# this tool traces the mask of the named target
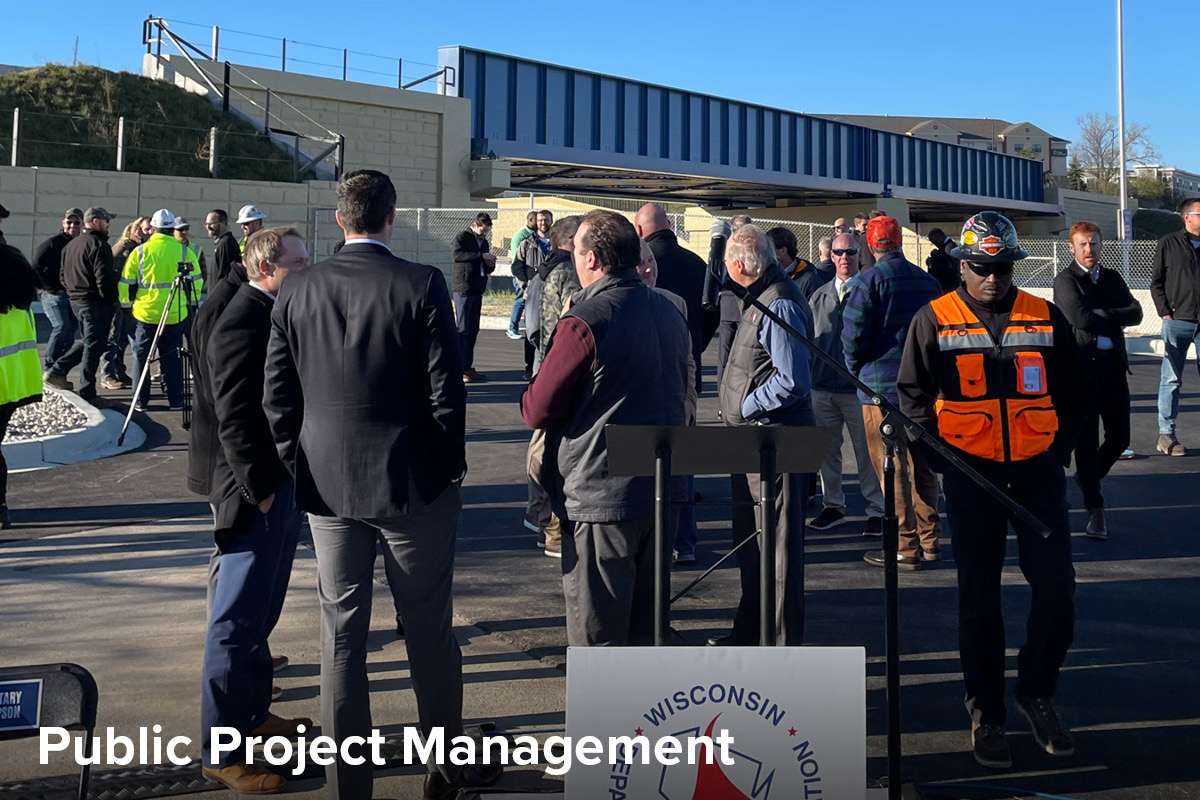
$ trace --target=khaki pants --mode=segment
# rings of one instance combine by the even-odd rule
[[[527,451],[526,461],[528,485],[528,496],[525,518],[528,523],[536,526],[544,532],[547,545],[553,546],[561,543],[561,523],[551,510],[548,496],[541,483],[541,474],[545,449],[545,430],[538,429],[533,431]]]
[[[894,493],[899,524],[899,555],[916,557],[918,548],[927,553],[939,553],[940,519],[937,511],[938,493],[937,475],[922,458],[919,450],[913,451],[902,433],[897,439]],[[876,474],[882,488],[885,447],[879,428],[882,421],[882,411],[874,405],[863,405],[863,416],[868,447]]]

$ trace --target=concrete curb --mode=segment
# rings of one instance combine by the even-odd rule
[[[1128,351],[1133,355],[1141,355],[1161,357],[1164,353],[1164,347],[1161,337],[1127,337],[1127,343]],[[1187,355],[1187,360],[1194,362],[1197,358],[1197,348],[1191,347]]]
[[[135,423],[131,423],[124,444],[118,447],[116,441],[125,417],[114,410],[99,410],[73,392],[45,389],[56,393],[87,416],[84,425],[53,435],[4,444],[3,450],[10,472],[43,469],[107,457],[138,448],[145,442],[145,432]]]

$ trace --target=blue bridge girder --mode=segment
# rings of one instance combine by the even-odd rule
[[[1059,213],[1059,206],[1044,202],[1042,164],[1030,159],[904,135],[794,112],[458,46],[439,49],[439,67],[448,67],[442,91],[472,100],[472,156],[510,161],[513,189],[644,196],[714,205],[768,205],[785,199],[789,204],[822,203],[839,198],[893,196],[932,206],[995,207],[1035,215]]]

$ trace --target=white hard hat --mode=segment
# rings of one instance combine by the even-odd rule
[[[245,224],[257,220],[262,220],[266,219],[266,215],[256,206],[252,205],[245,205],[240,210],[236,222],[238,224]]]
[[[155,211],[151,218],[151,227],[158,229],[173,229],[175,226],[175,217],[168,209],[160,209]]]

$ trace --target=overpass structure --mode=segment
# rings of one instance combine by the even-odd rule
[[[1044,196],[1042,163],[1025,158],[909,136],[765,106],[458,46],[439,49],[440,93],[470,99],[472,159],[508,162],[512,190],[551,193],[633,196],[714,206],[819,206],[842,200],[882,197],[907,200],[912,221],[962,218],[963,212],[991,206],[1015,217],[1060,216],[1061,207]]]

